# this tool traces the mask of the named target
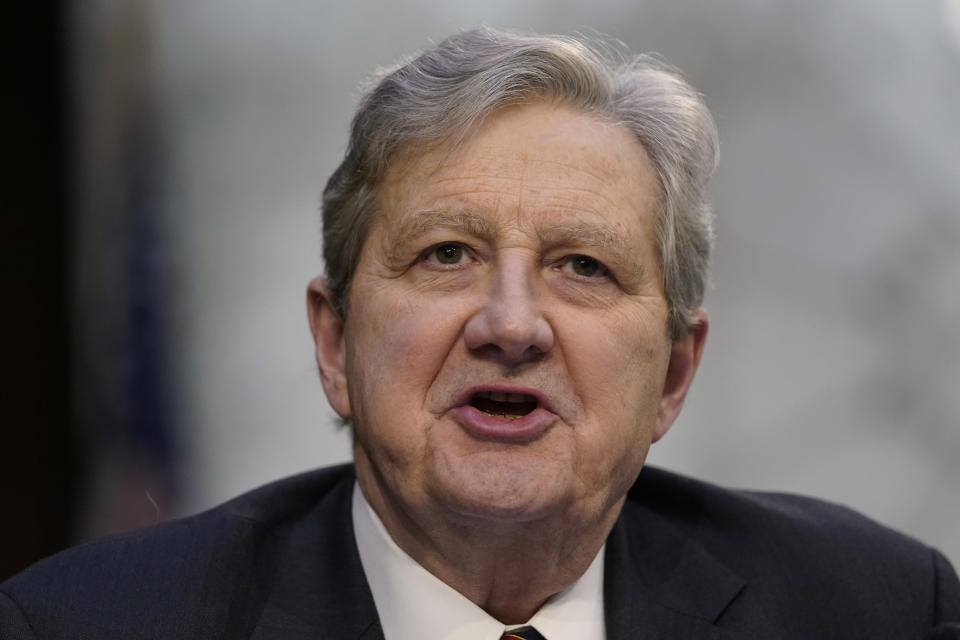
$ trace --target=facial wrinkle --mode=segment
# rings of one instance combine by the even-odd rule
[[[520,227],[523,213],[524,199],[524,193],[527,181],[528,165],[526,158],[521,158],[521,171],[518,179],[517,192],[516,219],[517,226]]]
[[[540,159],[537,164],[561,168],[567,173],[579,173],[588,176],[598,183],[602,183],[606,182],[610,179],[610,175],[615,175],[617,171],[616,167],[610,163],[604,163],[604,167],[608,170],[606,174],[590,171],[584,168],[575,166],[569,162],[560,160]]]

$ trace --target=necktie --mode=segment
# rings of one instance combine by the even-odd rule
[[[504,632],[500,640],[546,640],[536,629],[528,626]]]

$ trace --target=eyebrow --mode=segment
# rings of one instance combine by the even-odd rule
[[[631,249],[622,236],[610,228],[604,225],[581,223],[582,224],[562,225],[555,226],[539,234],[541,239],[548,244],[573,245],[609,249],[625,254],[631,253]]]
[[[398,226],[399,236],[414,236],[421,235],[433,228],[440,227],[461,231],[466,234],[486,238],[496,236],[491,225],[483,216],[467,211],[452,211],[433,209],[426,209],[415,212],[401,221]],[[602,248],[609,248],[628,253],[630,249],[623,237],[612,229],[604,225],[586,223],[556,225],[538,232],[540,239],[550,244],[578,245]]]
[[[458,231],[477,237],[490,238],[494,235],[492,227],[484,218],[479,215],[468,211],[460,212],[432,209],[417,211],[403,219],[398,225],[398,237],[413,237],[421,235],[434,228],[440,227]]]

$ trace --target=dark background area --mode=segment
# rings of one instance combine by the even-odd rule
[[[67,162],[69,137],[65,115],[66,80],[65,75],[63,5],[58,2],[21,4],[16,17],[4,21],[4,120],[11,144],[5,150],[3,187],[0,191],[3,311],[0,315],[3,347],[2,382],[3,433],[0,442],[0,466],[3,470],[0,536],[0,580],[38,559],[72,543],[74,508],[82,473],[75,430],[70,411],[70,307],[68,285],[70,218],[67,205]]]

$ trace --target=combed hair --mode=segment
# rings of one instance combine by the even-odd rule
[[[442,143],[457,144],[494,112],[505,106],[550,99],[616,123],[630,131],[644,147],[658,173],[661,190],[656,227],[657,243],[664,290],[669,309],[668,331],[674,340],[685,334],[702,302],[709,276],[709,259],[713,240],[712,215],[704,191],[715,166],[718,141],[715,124],[700,95],[671,67],[652,55],[620,56],[581,37],[524,34],[483,27],[455,34],[434,47],[379,74],[362,100],[354,117],[345,158],[328,181],[322,197],[323,251],[330,291],[340,316],[346,318],[351,279],[376,212],[376,192],[393,156],[402,149]]]

